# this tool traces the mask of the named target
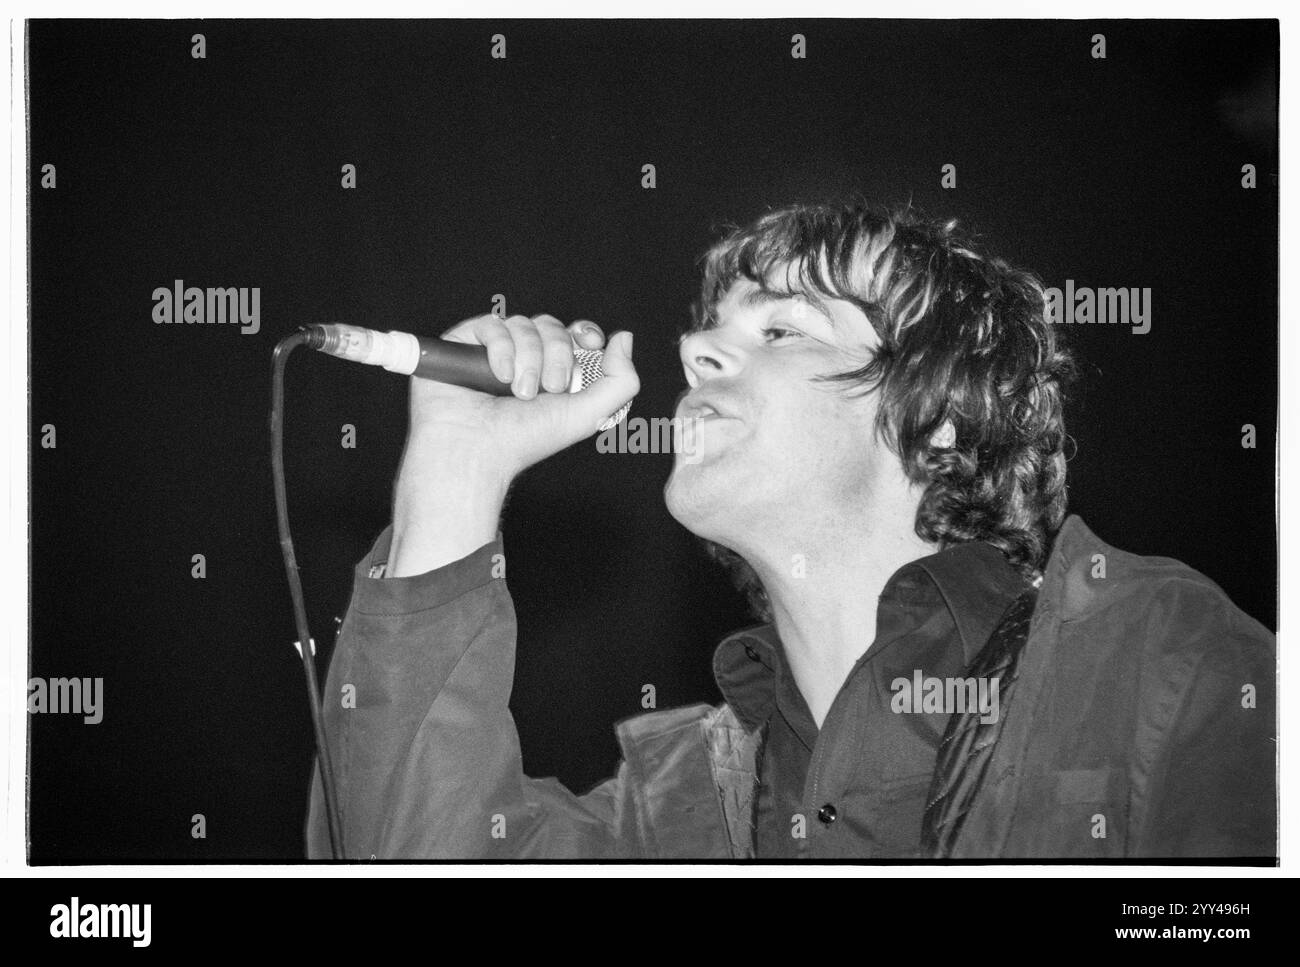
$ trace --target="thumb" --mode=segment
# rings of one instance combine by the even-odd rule
[[[569,434],[575,441],[592,435],[639,392],[640,382],[632,361],[633,335],[623,330],[611,337],[606,346],[601,364],[604,376],[571,398],[572,405],[568,409]]]
[[[607,376],[631,376],[634,380],[636,376],[632,361],[633,335],[630,331],[620,331],[613,336],[606,347],[602,364],[602,369]]]

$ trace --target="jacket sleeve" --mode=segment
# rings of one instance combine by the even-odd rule
[[[423,859],[615,858],[636,855],[627,766],[583,797],[570,792],[556,780],[524,777],[518,735],[508,707],[515,662],[516,622],[506,583],[500,537],[460,560],[422,575],[388,579],[369,576],[386,559],[392,528],[388,528],[357,567],[351,601],[335,645],[322,701],[327,738],[340,804],[346,858]],[[326,860],[332,856],[319,770],[314,768],[306,832],[307,857]]]
[[[1178,582],[1161,596],[1157,612],[1167,631],[1168,649],[1159,664],[1162,699],[1150,711],[1161,718],[1160,738],[1150,759],[1146,802],[1142,803],[1136,855],[1169,858],[1260,858],[1277,856],[1276,751],[1276,649],[1274,637],[1264,627],[1235,607],[1216,587],[1211,594],[1189,582]]]

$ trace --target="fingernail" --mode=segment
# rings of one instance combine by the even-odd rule
[[[536,371],[531,369],[524,372],[520,378],[518,385],[518,391],[517,395],[525,399],[530,399],[536,395],[538,384],[538,375]]]
[[[633,334],[629,331],[626,335],[626,351],[629,358],[632,356],[633,346]]]
[[[547,371],[543,384],[548,391],[554,393],[562,391],[566,385],[562,369],[558,368],[552,368]]]

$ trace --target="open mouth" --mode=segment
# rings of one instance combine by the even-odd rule
[[[709,401],[701,399],[690,400],[685,393],[679,399],[676,411],[679,416],[688,420],[703,421],[734,418],[728,413],[720,410]]]

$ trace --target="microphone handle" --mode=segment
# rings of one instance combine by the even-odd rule
[[[482,346],[452,342],[435,338],[416,337],[419,347],[419,359],[411,375],[460,386],[503,397],[512,395],[511,384],[500,382],[491,371],[486,349]],[[571,382],[568,392],[576,393],[603,377],[602,363],[603,351],[575,348]],[[631,404],[630,400],[598,426],[599,433],[609,430],[626,418]]]
[[[434,337],[421,337],[398,331],[383,332],[350,325],[332,323],[307,327],[307,345],[311,348],[341,358],[370,365],[378,365],[391,372],[437,381],[503,397],[512,395],[511,384],[499,381],[491,370],[486,349],[481,346],[450,341]],[[601,377],[602,352],[574,347],[575,364],[569,392],[577,392]]]
[[[417,336],[419,347],[419,358],[412,375],[418,377],[459,386],[498,396],[511,396],[511,384],[501,382],[493,373],[489,364],[487,350],[481,346]]]

